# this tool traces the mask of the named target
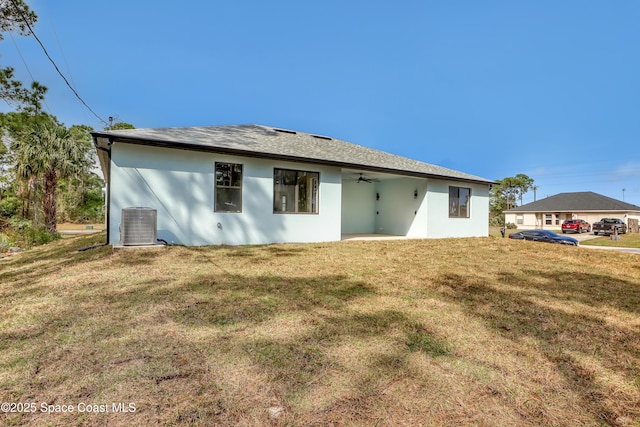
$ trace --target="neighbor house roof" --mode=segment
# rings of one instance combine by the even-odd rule
[[[520,212],[582,212],[595,211],[618,212],[640,211],[640,207],[602,195],[592,192],[572,192],[568,193],[562,193],[552,196],[530,203],[505,211],[509,213]]]
[[[355,168],[413,176],[447,178],[455,180],[491,184],[491,180],[369,148],[330,137],[258,125],[231,125],[225,126],[116,130],[92,133],[97,146],[101,150],[108,150],[111,142],[122,142],[234,154],[254,157],[280,159],[303,162],[325,164],[349,168]],[[105,173],[106,156],[99,151]]]

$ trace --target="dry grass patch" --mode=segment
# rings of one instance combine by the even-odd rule
[[[346,242],[324,244],[194,248],[174,247],[150,251],[112,251],[109,247],[77,252],[102,236],[65,239],[0,262],[0,394],[5,401],[76,405],[80,402],[99,405],[121,402],[136,404],[134,413],[0,413],[6,425],[392,425],[581,425],[640,426],[640,270],[637,255],[598,252],[496,238],[411,241]]]

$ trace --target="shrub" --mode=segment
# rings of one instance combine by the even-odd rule
[[[517,229],[517,225],[513,223],[506,223],[506,225],[505,225],[507,229]]]
[[[30,227],[25,233],[25,238],[29,246],[45,244],[57,239],[60,237],[59,234],[51,235],[48,230],[44,227],[38,227],[34,228]]]
[[[20,233],[32,227],[32,223],[30,220],[22,218],[23,217],[14,216],[9,219],[8,224],[10,228],[19,233]]]
[[[0,234],[0,252],[6,252],[10,247],[14,246],[14,244],[12,240],[7,234],[1,233]]]
[[[37,245],[48,243],[59,238],[59,234],[52,236],[44,226],[33,226],[31,221],[18,217],[14,217],[9,219],[8,223],[9,227],[5,230],[5,234],[10,242],[14,245],[25,248]]]
[[[489,220],[489,225],[492,226],[504,226],[504,218],[501,216],[491,216]]]
[[[20,202],[18,198],[14,196],[10,196],[3,198],[0,202],[0,216],[7,217],[12,217],[17,213],[20,206]]]

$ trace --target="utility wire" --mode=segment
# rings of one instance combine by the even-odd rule
[[[63,60],[67,70],[67,73],[71,82],[74,86],[76,85],[69,65],[61,44],[60,39],[56,30],[53,18],[46,1],[43,1],[44,6],[49,18],[51,22],[51,27],[57,43],[59,49]]]
[[[34,77],[28,65],[25,60],[24,55],[23,57],[22,53],[11,32],[9,32],[9,35],[24,65],[31,78],[32,81],[35,81]]]
[[[97,114],[82,98],[78,93],[71,85],[67,79],[61,71],[53,59],[52,59],[44,45],[35,33],[32,28],[29,22],[19,9],[14,0],[10,0],[13,5],[15,9],[20,15],[25,24],[40,46],[45,54],[65,83],[70,89],[78,99],[95,117],[103,123],[108,126],[108,123]]]
[[[11,32],[9,32],[9,35],[25,67],[31,78],[31,81],[34,83],[35,79],[17,43]],[[43,102],[50,114],[53,114],[52,111],[46,102],[43,98]]]

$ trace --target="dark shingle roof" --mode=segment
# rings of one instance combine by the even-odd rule
[[[266,158],[274,158],[334,165],[344,167],[356,167],[372,170],[396,173],[407,175],[441,177],[490,184],[494,181],[476,176],[399,156],[340,140],[328,137],[258,125],[232,125],[228,126],[194,127],[120,130],[97,132],[92,134],[95,138],[104,137],[117,141],[228,153]]]
[[[627,203],[605,196],[592,192],[572,192],[570,193],[562,193],[508,210],[507,212],[576,212],[599,211],[619,211],[623,212],[634,211],[640,211],[640,207],[632,204]]]

